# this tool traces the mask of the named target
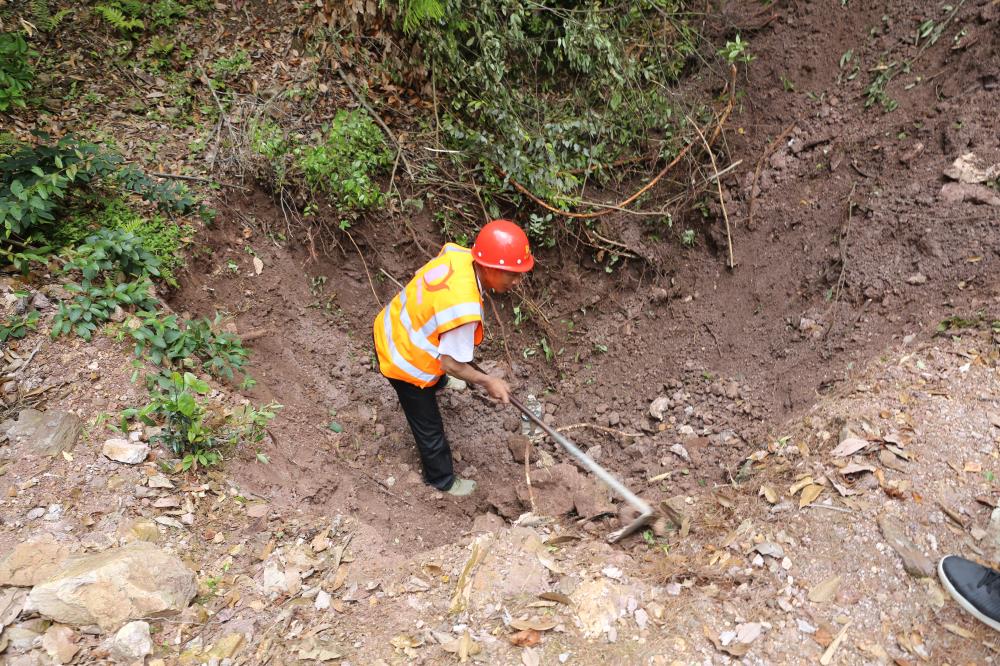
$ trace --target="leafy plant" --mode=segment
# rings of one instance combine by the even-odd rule
[[[249,71],[252,66],[248,52],[242,49],[237,49],[234,53],[227,57],[221,57],[214,61],[211,66],[212,74],[226,80],[232,80]]]
[[[104,19],[108,23],[122,34],[126,36],[131,36],[136,32],[145,29],[145,23],[134,15],[132,16],[127,16],[121,7],[121,3],[117,3],[111,4],[94,6],[94,11],[101,15]]]
[[[32,88],[35,74],[29,59],[35,58],[39,55],[29,47],[21,32],[1,32],[0,37],[0,112],[8,111],[11,107],[26,108],[26,97]]]
[[[51,336],[55,338],[71,332],[89,342],[97,327],[110,320],[117,307],[151,308],[156,306],[156,302],[151,295],[152,283],[145,277],[134,281],[115,284],[109,279],[105,279],[103,285],[95,285],[87,281],[83,285],[70,283],[65,286],[67,291],[76,294],[71,300],[61,302],[53,321]]]
[[[730,64],[742,63],[747,64],[751,62],[754,58],[749,51],[749,43],[741,40],[740,34],[737,34],[734,40],[729,40],[717,53]]]
[[[176,455],[182,456],[183,470],[213,465],[221,460],[220,453],[213,450],[221,443],[218,434],[206,421],[207,408],[199,399],[210,391],[209,385],[188,371],[182,374],[175,372],[162,378],[158,391],[151,393],[151,401],[140,409],[132,408],[122,411],[122,429],[127,429],[128,420],[138,420],[148,425],[156,425],[156,417],[163,419],[163,428],[160,434],[154,436],[151,440],[164,443]]]
[[[248,359],[248,353],[236,336],[220,330],[222,317],[217,314],[214,321],[204,319],[182,322],[174,315],[163,316],[155,311],[138,312],[132,324],[125,329],[135,342],[135,355],[139,358],[145,358],[158,365],[193,369],[200,360],[202,369],[213,375],[233,380],[235,371],[242,370]]]
[[[39,317],[39,313],[33,310],[26,315],[13,315],[7,318],[0,326],[0,342],[6,342],[9,338],[19,339],[24,338],[29,330],[36,330]]]
[[[387,146],[380,130],[368,114],[359,110],[346,111],[342,109],[336,113],[321,144],[303,148],[299,151],[298,166],[302,169],[307,183],[315,190],[329,196],[335,206],[343,211],[352,211],[368,209],[381,204],[385,198],[373,176],[376,172],[389,166],[392,161],[392,155]]]
[[[66,269],[75,269],[80,270],[85,280],[94,280],[101,272],[120,272],[129,277],[146,275],[159,276],[159,260],[146,249],[139,238],[132,233],[121,229],[113,229],[101,228],[72,252],[72,258],[66,265]]]

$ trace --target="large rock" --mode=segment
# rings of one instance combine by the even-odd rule
[[[23,445],[28,454],[53,456],[65,451],[72,450],[78,439],[83,427],[82,421],[75,415],[64,411],[50,410],[43,412],[32,409],[24,409],[18,415],[17,421],[9,420],[0,424],[0,432],[4,432],[12,443]]]
[[[575,511],[579,516],[588,518],[607,512],[613,512],[614,508],[608,499],[607,490],[598,482],[591,477],[582,473],[575,465],[568,463],[562,463],[540,470],[532,470],[532,484],[538,513],[542,515],[558,516]],[[526,507],[529,502],[527,487],[518,486],[517,492]]]
[[[61,563],[68,559],[71,553],[70,545],[58,542],[50,534],[19,544],[6,556],[0,562],[0,585],[8,585],[30,587],[44,580],[56,570]]]
[[[195,595],[197,588],[195,576],[179,558],[143,541],[123,547],[92,555],[75,557],[66,561],[45,581],[35,586],[28,596],[26,607],[58,622],[77,625],[97,625],[107,631],[116,629],[126,620],[174,614],[182,611]]]

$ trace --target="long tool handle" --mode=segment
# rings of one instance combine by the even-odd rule
[[[635,494],[614,476],[598,464],[566,437],[545,423],[514,396],[510,395],[510,402],[530,420],[580,462],[587,470],[591,472],[640,512],[640,516],[634,521],[609,535],[608,540],[613,543],[629,535],[645,526],[652,518],[654,512],[648,504]],[[484,374],[488,374],[475,363],[470,361],[470,367]]]

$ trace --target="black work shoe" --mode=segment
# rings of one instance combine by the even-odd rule
[[[958,556],[949,555],[941,559],[938,566],[939,577],[944,587],[959,604],[964,609],[994,629],[1000,631],[1000,571],[995,570]]]

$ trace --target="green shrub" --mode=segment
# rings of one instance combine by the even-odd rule
[[[126,430],[130,421],[137,420],[147,425],[156,425],[158,418],[162,423],[162,431],[152,439],[169,447],[175,455],[181,456],[181,468],[185,470],[214,465],[221,461],[224,448],[244,442],[256,444],[262,440],[267,425],[282,407],[273,403],[257,409],[248,405],[226,416],[219,408],[213,409],[203,398],[210,390],[209,385],[190,372],[158,376],[148,404],[142,407],[123,410],[121,417],[121,428]]]
[[[34,310],[25,315],[13,315],[7,318],[0,326],[0,342],[5,342],[10,338],[19,339],[24,338],[29,330],[36,330],[39,317],[39,313]]]
[[[147,275],[159,276],[159,260],[145,249],[140,239],[130,232],[119,229],[100,228],[95,234],[88,237],[85,242],[72,251],[70,260],[66,265],[66,269],[80,270],[85,280],[92,281],[102,272],[122,272],[127,278]]]
[[[241,371],[248,360],[248,353],[235,335],[220,330],[222,319],[217,313],[214,321],[206,319],[180,321],[176,315],[163,316],[155,311],[138,312],[135,321],[124,329],[135,342],[135,355],[139,358],[145,358],[156,364],[171,368],[179,367],[193,369],[200,363],[202,369],[217,377],[234,378],[234,371]]]
[[[29,60],[39,55],[34,51],[30,49],[22,34],[18,32],[2,32],[0,36],[0,112],[8,111],[11,107],[26,108],[27,95],[32,88],[34,77],[34,70]]]
[[[310,187],[328,196],[335,207],[345,211],[360,211],[380,205],[385,198],[373,176],[392,164],[392,155],[380,130],[367,113],[359,110],[338,110],[321,144],[300,148],[297,163],[301,168]]]
[[[51,334],[52,338],[71,333],[89,341],[99,326],[109,321],[117,308],[135,307],[141,309],[155,308],[158,304],[151,294],[153,285],[146,276],[132,281],[117,284],[106,278],[100,286],[87,281],[82,284],[68,283],[65,288],[75,295],[71,300],[60,302],[58,310],[53,320]]]

